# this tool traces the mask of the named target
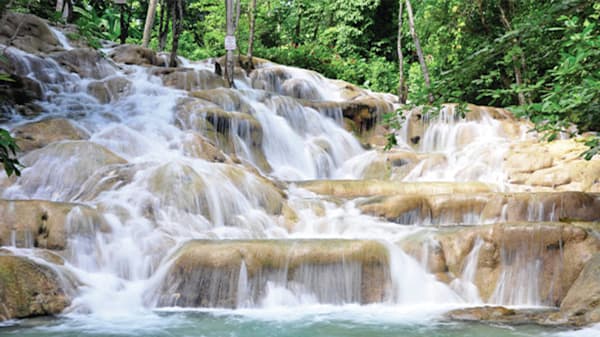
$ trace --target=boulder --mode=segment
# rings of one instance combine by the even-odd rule
[[[0,28],[0,43],[6,45],[12,45],[22,50],[32,54],[43,53],[49,53],[54,51],[58,51],[63,49],[60,43],[48,26],[45,21],[38,17],[33,15],[10,12],[6,12],[2,18],[2,25]]]
[[[80,192],[81,187],[89,177],[101,168],[112,165],[125,164],[126,161],[102,146],[88,141],[62,141],[53,143],[41,149],[35,150],[22,157],[21,161],[27,168],[23,170],[22,175],[16,185],[12,185],[14,195],[9,193],[9,197],[14,196],[49,199],[60,201],[69,201]]]
[[[208,70],[199,70],[188,68],[157,68],[152,71],[154,75],[161,77],[164,85],[176,88],[177,89],[190,91],[195,90],[208,90],[225,87],[228,85],[222,77],[217,75],[213,72]]]
[[[75,235],[92,235],[101,230],[106,231],[108,227],[103,217],[93,208],[79,204],[54,202],[37,200],[8,200],[0,199],[0,246],[14,245],[25,248],[43,248],[55,250],[65,250],[68,244],[69,237]]]
[[[0,253],[0,304],[0,321],[9,319],[58,314],[70,304],[70,299],[60,281],[60,277],[56,271],[47,266],[35,263],[27,258],[19,256],[13,256]]]
[[[499,306],[484,306],[470,308],[458,309],[452,310],[444,315],[448,319],[458,321],[494,323],[498,324],[517,325],[533,324],[544,325],[554,325],[547,319],[556,313],[556,309],[511,309]]]
[[[14,74],[9,70],[4,72],[10,73],[11,81],[0,81],[0,121],[7,121],[11,119],[14,112],[27,117],[31,117],[39,115],[43,109],[35,101],[44,97],[40,83],[25,76]],[[0,71],[2,71],[2,64],[0,61]]]
[[[250,114],[232,110],[231,112],[203,99],[186,99],[181,101],[176,110],[177,124],[183,129],[190,129],[198,132],[212,142],[220,149],[228,154],[245,155],[248,160],[258,167],[264,172],[269,172],[271,169],[262,149],[263,135],[262,125]],[[250,153],[237,153],[236,138],[241,138],[249,148]],[[238,96],[233,96],[225,95],[220,102],[223,106],[231,108],[239,107],[235,101],[229,101],[229,98]],[[198,93],[206,94],[210,90],[199,92],[193,92],[194,96]],[[213,97],[213,100],[217,101],[221,100]]]
[[[269,285],[278,285],[299,296],[309,293],[321,302],[338,304],[355,302],[366,303],[379,302],[385,299],[390,280],[388,268],[388,253],[386,247],[376,241],[352,240],[302,240],[204,241],[197,240],[186,243],[176,254],[162,286],[159,305],[174,305],[186,307],[226,307],[233,308],[253,303],[259,304],[268,291]]]
[[[116,74],[114,67],[106,59],[99,51],[87,48],[78,48],[75,49],[54,53],[50,56],[60,64],[64,68],[71,72],[78,74],[82,78],[92,78],[98,80]]]
[[[12,130],[13,135],[21,151],[26,153],[30,151],[44,147],[54,142],[65,140],[82,140],[90,138],[88,133],[65,118],[47,118],[39,121],[27,123],[16,127]]]
[[[585,325],[600,322],[600,254],[596,254],[587,262],[561,303],[560,308],[561,314],[567,317],[571,323],[578,325]]]
[[[106,79],[97,81],[93,81],[88,84],[87,88],[87,92],[91,95],[98,99],[99,102],[104,104],[116,101],[122,97],[130,93],[132,89],[132,83],[127,79],[123,77],[117,76]]]
[[[523,294],[528,294],[528,298],[540,300],[538,304],[558,306],[569,290],[587,261],[600,250],[600,239],[590,233],[586,226],[564,223],[509,223],[463,228],[449,228],[434,232],[433,239],[439,242],[444,255],[447,270],[456,277],[460,277],[465,267],[467,257],[472,251],[477,238],[483,241],[477,254],[477,264],[474,282],[483,301],[507,305],[522,304],[527,300]],[[506,283],[504,289],[499,282],[502,276]],[[421,240],[421,245],[425,245],[429,242]]]
[[[156,52],[150,49],[146,48],[136,45],[122,45],[115,48],[109,55],[111,59],[118,63],[122,63],[130,65],[153,66],[166,66],[166,63],[164,59],[158,56]]]
[[[184,138],[183,145],[184,154],[191,157],[198,158],[213,162],[225,162],[227,159],[226,155],[211,141],[207,138],[196,132],[191,131],[186,133]]]

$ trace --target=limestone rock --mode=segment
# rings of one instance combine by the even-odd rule
[[[258,303],[267,291],[267,282],[273,282],[289,289],[312,292],[322,303],[336,303],[353,302],[370,303],[384,300],[389,282],[388,259],[387,249],[376,241],[346,240],[312,240],[282,241],[278,240],[252,241],[196,241],[187,242],[179,251],[163,283],[159,305],[175,305],[187,307],[234,307],[245,304],[238,300]],[[247,288],[238,288],[239,282],[245,282]],[[247,279],[240,281],[240,275],[247,274]],[[245,292],[239,294],[238,289]]]
[[[166,63],[164,59],[159,57],[153,50],[136,45],[121,45],[113,50],[109,55],[115,62],[133,65],[152,66],[166,66]]]
[[[226,87],[227,83],[222,77],[217,75],[213,72],[208,70],[197,70],[189,68],[157,68],[153,70],[153,74],[161,77],[164,85],[176,88],[177,89],[190,91],[193,90],[207,90]]]
[[[51,143],[63,140],[83,140],[89,138],[88,132],[76,126],[68,120],[63,118],[49,118],[34,122],[28,123],[15,127],[12,132],[21,151],[26,152],[41,148]]]
[[[90,82],[88,85],[87,90],[89,94],[97,98],[100,103],[108,103],[113,102],[118,100],[122,97],[130,93],[132,88],[132,83],[127,79],[123,77],[118,76],[102,80]]]
[[[80,77],[85,78],[101,79],[115,74],[116,73],[114,68],[99,51],[87,48],[78,48],[75,49],[54,53],[50,56],[59,63],[64,68],[74,73],[77,73]]]
[[[17,247],[32,248],[43,248],[55,250],[63,250],[67,247],[69,236],[74,235],[92,235],[101,230],[106,232],[107,226],[103,217],[94,209],[84,205],[35,200],[8,200],[0,199],[0,246],[16,244]]]
[[[563,300],[560,306],[561,313],[567,316],[571,322],[577,325],[582,325],[600,322],[600,254],[597,254],[588,261],[576,280]]]
[[[212,142],[210,140],[196,132],[188,132],[185,136],[184,144],[183,146],[185,155],[197,158],[201,158],[208,161],[219,162],[225,162],[227,159],[226,155]]]
[[[585,227],[564,223],[509,223],[463,228],[450,228],[438,231],[433,236],[440,244],[447,270],[459,278],[464,269],[467,256],[472,252],[476,238],[483,240],[478,256],[475,283],[483,300],[511,304],[516,294],[516,289],[510,288],[502,293],[498,292],[499,280],[502,273],[509,284],[520,277],[531,278],[536,284],[535,289],[539,291],[533,295],[541,300],[543,304],[557,306],[564,298],[587,261],[600,250],[600,239],[590,233]],[[535,264],[539,266],[537,270],[527,269]],[[421,246],[429,242],[421,240]]]
[[[13,187],[18,195],[24,195],[30,198],[44,198],[62,201],[69,201],[78,194],[84,182],[99,169],[110,165],[125,164],[125,160],[100,145],[86,141],[63,141],[53,143],[41,149],[31,151],[20,160],[27,168],[23,170],[22,175]]]
[[[12,256],[0,253],[0,304],[0,321],[15,318],[23,318],[44,315],[58,314],[70,304],[70,300],[63,286],[60,282],[57,273],[49,267],[38,264],[24,257]]]
[[[344,198],[353,198],[369,196],[386,196],[404,194],[430,194],[437,193],[441,194],[454,193],[465,193],[488,192],[492,191],[492,186],[477,182],[461,183],[438,182],[424,183],[416,183],[404,182],[377,180],[319,180],[315,181],[297,182],[298,186],[319,194],[327,195]]]
[[[12,45],[29,53],[47,53],[55,51],[62,50],[60,43],[48,26],[45,21],[33,15],[10,12],[6,12],[3,18],[3,24],[0,28],[0,43],[7,45],[12,36],[16,37],[12,41]]]

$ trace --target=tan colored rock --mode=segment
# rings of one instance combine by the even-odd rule
[[[63,118],[49,118],[34,122],[28,123],[15,127],[12,132],[21,151],[26,152],[44,147],[51,143],[63,140],[82,140],[90,138],[88,133],[68,120]]]
[[[191,129],[201,134],[212,142],[220,149],[228,154],[236,154],[236,149],[234,137],[240,137],[249,145],[253,162],[258,167],[264,172],[270,172],[271,169],[262,150],[263,133],[261,124],[251,115],[247,113],[238,112],[234,110],[230,112],[220,108],[214,103],[201,99],[186,99],[181,101],[176,110],[176,114],[177,122],[182,129]],[[223,105],[233,109],[240,106],[233,100],[229,101],[229,98],[238,96],[232,96],[226,95],[219,99],[213,99]],[[211,90],[199,92],[193,92],[192,94],[202,93],[203,95]]]
[[[484,307],[480,307],[461,309],[453,310],[446,314],[447,317],[453,320],[466,321],[485,321],[496,320],[501,318],[505,318],[509,316],[514,316],[517,312],[514,310],[499,306],[486,306]]]
[[[562,315],[567,317],[571,323],[578,325],[583,325],[600,322],[600,254],[597,254],[590,258],[563,300],[560,306],[560,310]]]
[[[7,45],[12,45],[29,53],[37,54],[38,53],[47,53],[63,49],[58,40],[47,25],[45,21],[33,15],[10,12],[6,12],[3,18],[3,23],[0,29],[0,43]]]
[[[488,302],[496,290],[501,274],[504,272],[509,280],[516,278],[518,273],[527,273],[526,263],[540,263],[539,275],[525,275],[538,281],[539,297],[544,304],[556,306],[560,303],[586,263],[593,255],[600,251],[600,239],[590,234],[585,227],[563,223],[542,223],[538,224],[524,223],[511,223],[463,228],[453,228],[441,230],[432,237],[440,243],[446,265],[449,272],[459,277],[464,269],[467,256],[471,253],[476,237],[484,241],[479,251],[475,283],[483,300]],[[507,299],[495,298],[494,301],[506,301]],[[421,246],[428,243],[422,241]]]
[[[344,198],[353,198],[369,196],[385,196],[405,194],[432,194],[465,193],[488,192],[492,192],[492,186],[477,182],[461,183],[435,182],[417,183],[376,180],[319,180],[317,181],[296,182],[298,186],[319,194],[327,195]]]
[[[78,48],[75,49],[54,53],[50,56],[59,63],[64,68],[74,73],[77,73],[80,77],[85,78],[101,79],[115,74],[116,73],[114,68],[99,51],[88,48]]]
[[[496,194],[489,199],[481,214],[482,221],[496,221],[500,220],[509,222],[522,221],[598,221],[600,218],[600,196],[593,194],[578,192],[562,192],[552,193],[540,192],[538,193],[518,193]]]
[[[99,102],[104,104],[116,101],[123,97],[131,92],[132,88],[132,83],[127,79],[123,77],[118,76],[98,81],[94,81],[89,83],[87,88],[87,92],[91,95],[97,98]]]
[[[136,45],[121,45],[113,50],[109,55],[115,62],[134,65],[151,66],[166,66],[165,60],[158,56],[153,50]]]
[[[197,70],[189,68],[157,68],[153,70],[153,74],[162,78],[164,85],[176,88],[177,89],[190,91],[193,90],[207,90],[226,87],[227,83],[223,78],[208,70]]]
[[[98,231],[107,231],[108,227],[103,217],[95,210],[87,206],[76,204],[34,200],[6,200],[0,199],[0,246],[16,244],[17,247],[34,248],[43,248],[55,250],[64,250],[67,246],[69,237],[73,235],[92,235]]]
[[[0,253],[0,304],[0,321],[15,318],[22,318],[46,315],[58,314],[70,304],[70,300],[62,284],[60,283],[58,274],[50,268],[36,263],[24,257],[12,256]]]
[[[226,155],[208,139],[204,137],[198,133],[194,132],[186,132],[185,139],[183,145],[184,155],[204,159],[208,161],[217,162],[225,162],[227,159]]]
[[[125,164],[126,161],[102,146],[88,141],[63,141],[53,143],[41,149],[31,151],[20,160],[27,168],[17,182],[22,193],[40,198],[52,198],[56,200],[69,200],[79,194],[81,187],[86,181],[91,176],[99,169],[107,166]]]
[[[159,305],[175,305],[187,307],[217,306],[224,307],[235,307],[242,304],[237,301],[237,297],[244,297],[256,303],[264,296],[267,281],[275,282],[289,288],[301,286],[313,292],[320,301],[327,303],[358,302],[365,303],[378,302],[385,299],[386,290],[389,285],[388,253],[386,248],[378,242],[358,240],[305,240],[291,241],[287,240],[241,241],[197,241],[189,241],[179,250],[163,284]],[[243,261],[250,293],[238,294],[238,286]],[[332,273],[340,276],[331,279]]]

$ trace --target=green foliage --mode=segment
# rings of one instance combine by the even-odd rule
[[[586,151],[582,153],[582,155],[586,160],[590,160],[596,155],[600,153],[600,137],[596,136],[597,137],[591,137],[587,139],[584,143],[589,149]]]
[[[8,131],[0,128],[0,161],[2,164],[7,175],[7,176],[11,176],[13,173],[19,177],[21,173],[19,169],[21,165],[16,157],[16,153],[19,149],[17,145],[12,137]]]

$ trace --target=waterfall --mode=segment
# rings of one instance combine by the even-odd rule
[[[527,138],[512,117],[491,108],[473,108],[466,114],[457,105],[447,105],[436,113],[413,109],[398,134],[399,145],[389,153],[368,145],[371,127],[385,110],[397,106],[393,96],[374,93],[343,82],[330,80],[316,73],[260,61],[253,73],[236,72],[236,89],[227,88],[213,70],[218,60],[195,62],[183,59],[181,68],[164,68],[158,54],[152,66],[108,61],[91,51],[96,66],[87,65],[60,30],[52,29],[63,50],[51,55],[33,55],[9,46],[6,50],[14,72],[42,91],[34,102],[42,111],[33,117],[15,113],[1,126],[33,144],[19,159],[25,164],[21,178],[0,177],[0,193],[8,207],[0,203],[0,214],[14,224],[9,230],[0,229],[0,244],[10,246],[10,252],[34,258],[39,247],[57,251],[65,261],[59,271],[77,280],[70,286],[73,298],[66,315],[89,315],[110,319],[143,316],[158,308],[226,308],[240,311],[315,306],[351,307],[365,305],[398,308],[402,314],[415,307],[432,311],[487,303],[520,306],[556,305],[562,282],[555,275],[548,292],[539,277],[549,266],[562,265],[563,236],[587,241],[587,233],[560,231],[558,244],[533,238],[528,242],[499,239],[483,230],[526,222],[553,222],[571,218],[597,222],[598,196],[581,193],[512,190],[504,159],[514,140]],[[27,136],[28,126],[50,120],[66,120],[73,131],[64,139]],[[481,257],[485,252],[498,278],[488,299],[478,290]],[[329,192],[311,192],[306,182],[329,184]],[[79,66],[59,61],[67,56],[83,62]],[[102,49],[111,58],[120,48]],[[438,259],[435,271],[429,266],[432,255]],[[552,262],[540,258],[552,250]],[[13,207],[15,201],[28,201],[26,206]],[[43,134],[44,126],[33,131]]]

